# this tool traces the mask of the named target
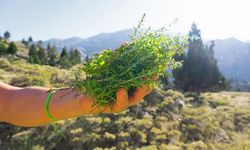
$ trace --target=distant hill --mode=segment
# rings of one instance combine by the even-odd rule
[[[218,61],[218,66],[221,71],[226,77],[230,79],[232,78],[238,80],[245,81],[250,81],[250,71],[249,67],[250,61],[250,42],[243,42],[238,40],[234,38],[231,38],[222,40],[221,39],[215,40],[215,57]],[[56,46],[60,51],[65,45],[68,49],[73,48],[78,48],[81,52],[82,56],[90,55],[101,52],[104,49],[113,49],[117,47],[125,41],[129,40],[129,34],[133,33],[133,29],[122,30],[117,32],[109,33],[102,33],[92,37],[84,39],[78,38],[76,37],[62,40],[58,39],[52,39],[44,42],[45,46],[49,43]],[[209,43],[209,40],[204,40],[204,43]]]
[[[86,38],[87,39],[75,38],[77,37],[62,40],[56,39],[51,39],[47,41],[44,41],[44,45],[47,45],[49,42],[51,45],[55,45],[60,51],[65,45],[68,49],[75,48],[76,48],[80,50],[83,56],[87,55],[91,55],[95,53],[98,53],[104,49],[114,49],[125,41],[129,40],[129,34],[133,33],[133,30],[131,29],[125,29],[127,30],[122,30],[117,32],[109,33],[101,33],[92,37]]]
[[[215,57],[218,61],[218,66],[221,71],[227,78],[231,78],[243,81],[246,80],[246,81],[250,81],[250,43],[243,42],[238,40],[234,38],[228,38],[230,39],[220,40],[215,40]]]
[[[54,45],[59,48],[63,48],[65,46],[70,47],[76,43],[80,42],[84,39],[77,37],[71,37],[73,38],[63,39],[51,39],[49,40],[44,42],[45,46],[46,45],[49,43],[52,45]]]

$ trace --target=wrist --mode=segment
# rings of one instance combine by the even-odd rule
[[[76,99],[77,102],[79,103],[81,115],[82,114],[88,115],[93,114],[97,114],[103,112],[106,107],[102,107],[97,104],[95,104],[95,100],[96,100],[95,98],[87,94],[80,94]]]
[[[78,96],[76,90],[73,88],[70,88],[66,89],[62,89],[56,90],[56,92],[52,95],[49,106],[49,111],[52,116],[56,119],[58,120],[65,119],[73,117],[76,117],[81,115],[85,113],[82,112],[81,106],[82,107],[80,102],[79,101],[79,97],[82,97],[82,95]]]
[[[49,109],[49,105],[51,101],[52,97],[55,92],[56,91],[53,90],[49,91],[47,97],[45,101],[45,110],[47,117],[53,121],[57,121],[56,120],[51,114]]]

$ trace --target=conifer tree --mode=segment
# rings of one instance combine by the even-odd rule
[[[76,49],[75,50],[71,50],[70,53],[70,57],[72,65],[75,65],[81,63],[81,56],[80,52]]]
[[[185,77],[187,76],[186,65],[185,66],[184,64],[186,64],[186,60],[185,62],[186,58],[185,53],[181,53],[183,54],[178,54],[175,56],[174,57],[175,60],[183,63],[183,65],[182,67],[180,68],[176,68],[178,69],[173,70],[173,76],[175,80],[174,81],[175,86],[180,89],[185,90],[185,84],[187,81],[187,79]]]
[[[61,67],[64,68],[69,68],[71,65],[71,63],[69,55],[65,46],[62,50],[61,55],[60,53],[60,58],[59,62]]]
[[[39,59],[38,55],[37,51],[38,52],[36,45],[32,44],[29,50],[29,57],[28,61],[31,63],[36,64],[41,64],[41,60]]]
[[[214,58],[214,48],[215,46],[214,41],[211,41],[211,43],[208,50],[208,53],[211,58]]]
[[[88,63],[92,60],[91,59],[87,54],[84,60],[87,64]]]
[[[37,55],[41,63],[41,64],[46,65],[44,64],[48,64],[48,58],[44,48],[40,47],[39,48],[39,49],[37,53]]]
[[[4,37],[5,39],[9,39],[11,36],[10,32],[8,31],[7,30],[4,34]]]
[[[31,43],[33,42],[33,38],[31,36],[28,38],[28,42]]]
[[[48,60],[48,64],[52,66],[55,66],[57,61],[57,56],[58,54],[55,47],[51,47],[51,46],[49,43],[47,47]]]
[[[210,48],[206,48],[203,44],[201,37],[200,31],[197,27],[195,23],[193,23],[191,29],[189,33],[189,41],[188,50],[186,55],[176,56],[175,59],[179,60],[183,60],[183,67],[173,71],[173,74],[175,79],[174,84],[179,88],[185,91],[194,91],[198,92],[205,91],[211,91],[220,89],[225,87],[225,79],[218,69],[216,60],[214,58],[214,51],[213,49],[215,45],[212,41],[212,44],[208,47]]]
[[[7,50],[7,51],[8,54],[12,54],[13,55],[17,53],[18,49],[15,43],[13,42],[11,42]]]
[[[22,39],[21,43],[22,41],[22,45],[23,44],[27,47],[29,47],[29,42],[24,39]]]

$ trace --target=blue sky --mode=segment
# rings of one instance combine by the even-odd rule
[[[52,38],[67,38],[75,36],[85,38],[103,32],[112,32],[132,27],[136,25],[143,13],[146,13],[146,26],[151,26],[154,28],[159,28],[168,24],[176,17],[178,20],[177,24],[173,26],[172,32],[188,33],[192,22],[195,22],[202,31],[202,37],[206,39],[213,39],[235,37],[241,40],[250,40],[250,21],[249,16],[250,12],[248,0],[38,0],[0,0],[0,34],[7,30],[11,32],[13,40],[20,40],[29,37],[30,35],[36,40],[44,40]]]

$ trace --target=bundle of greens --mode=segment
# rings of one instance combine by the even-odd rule
[[[186,36],[176,35],[172,35],[166,32],[165,28],[155,31],[151,30],[150,27],[147,31],[141,32],[139,31],[141,27],[144,17],[144,15],[138,25],[134,30],[134,34],[130,35],[131,41],[123,44],[115,50],[104,50],[102,53],[94,55],[93,59],[89,62],[83,65],[79,73],[86,73],[86,80],[81,80],[80,78],[76,78],[76,86],[80,92],[87,93],[92,96],[96,98],[95,105],[101,106],[105,106],[114,103],[116,99],[116,93],[117,89],[122,88],[126,89],[131,93],[138,87],[144,84],[148,86],[154,86],[154,82],[152,78],[153,75],[166,75],[166,68],[175,68],[180,66],[180,62],[176,62],[173,57],[178,54],[181,54],[187,43],[187,39]]]

